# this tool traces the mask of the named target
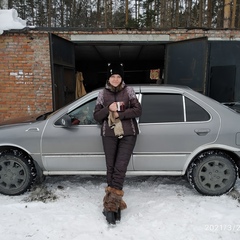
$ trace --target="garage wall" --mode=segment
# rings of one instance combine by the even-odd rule
[[[222,92],[218,89],[216,89],[217,93],[222,96],[216,100],[220,101],[221,98],[226,99],[222,101],[240,101],[240,90],[239,92],[240,86],[240,41],[214,41],[209,43],[210,45],[210,49],[209,70],[209,82],[211,82],[213,75],[211,69],[217,66],[221,76],[218,77],[216,84],[218,86],[222,85]],[[221,67],[224,72],[226,67],[235,69],[233,78],[234,82],[231,81],[231,72],[227,72],[221,73]],[[233,99],[228,98],[228,90],[232,90],[234,94]]]
[[[1,57],[0,66],[0,122],[8,119],[50,111],[52,110],[52,89],[50,63],[48,33],[5,33],[0,36],[0,59]]]
[[[0,118],[0,122],[13,118],[29,115],[52,111],[52,89],[51,72],[50,55],[48,34],[47,30],[32,29],[26,30],[20,31],[5,31],[0,37]],[[240,31],[226,30],[185,29],[153,30],[149,31],[127,30],[108,30],[94,31],[90,30],[86,31],[73,31],[69,30],[61,31],[50,29],[51,32],[69,40],[71,39],[71,35],[96,34],[168,34],[170,42],[202,37],[214,38],[215,40],[240,41]]]

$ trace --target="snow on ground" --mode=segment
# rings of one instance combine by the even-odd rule
[[[43,184],[31,192],[15,197],[0,195],[0,235],[2,240],[62,240],[123,240],[199,240],[240,240],[240,199],[235,199],[228,195],[217,197],[211,197],[203,196],[194,191],[185,179],[180,177],[127,177],[124,188],[125,194],[124,199],[128,205],[127,209],[122,212],[122,220],[114,227],[109,227],[106,222],[102,213],[102,199],[104,195],[105,181],[105,176],[56,176],[47,178]],[[236,184],[236,190],[240,192],[240,179]]]

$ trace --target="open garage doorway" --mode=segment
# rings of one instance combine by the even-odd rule
[[[119,62],[123,63],[125,72],[124,79],[125,83],[130,84],[135,84],[144,83],[149,84],[156,83],[157,80],[162,78],[164,70],[165,43],[168,41],[158,41],[162,38],[156,38],[151,41],[148,41],[142,37],[140,42],[140,38],[130,39],[134,37],[132,36],[125,37],[121,35],[117,39],[100,36],[99,37],[92,35],[90,40],[87,41],[87,36],[81,36],[73,38],[75,46],[76,71],[82,72],[86,89],[87,92],[105,85],[106,81],[106,76],[107,64],[113,62]],[[153,78],[150,71],[156,69],[159,71],[159,76]]]
[[[83,77],[83,83],[87,93],[104,86],[106,82],[107,70],[108,63],[115,62],[121,62],[124,66],[124,80],[126,84],[149,84],[164,83],[171,84],[186,85],[200,92],[205,93],[207,64],[208,55],[207,38],[195,39],[170,43],[167,35],[140,35],[142,34],[130,35],[93,34],[77,35],[72,35],[70,42],[51,33],[50,41],[53,89],[53,98],[55,110],[65,105],[76,98],[74,94],[74,89],[76,85],[76,73],[81,73]]]
[[[76,85],[76,78],[69,74],[64,74],[64,72],[69,71],[82,74],[86,93],[104,86],[106,82],[107,68],[108,63],[115,62],[121,62],[124,66],[124,80],[126,84],[156,84],[157,80],[163,82],[164,69],[165,44],[169,40],[167,35],[134,35],[91,35],[87,35],[71,36],[71,42],[54,34],[50,34],[51,63],[52,67],[53,95],[54,108],[55,110],[74,100],[74,91],[73,89]]]

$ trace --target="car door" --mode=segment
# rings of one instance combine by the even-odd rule
[[[51,118],[48,122],[44,131],[42,139],[42,157],[45,168],[49,171],[79,171],[104,170],[105,168],[104,155],[101,142],[100,131],[100,126],[94,121],[92,112],[95,104],[96,98],[92,99],[92,100],[85,102],[68,113],[73,118],[78,119],[79,123],[70,127],[64,127],[58,123],[58,118]]]
[[[142,115],[139,120],[140,133],[134,150],[133,159],[133,163],[135,171],[182,171],[189,155],[191,153],[200,146],[215,141],[217,136],[220,125],[220,121],[218,115],[202,102],[197,103],[197,99],[191,99],[191,95],[187,97],[180,93],[163,93],[152,93],[142,92]]]
[[[52,172],[63,171],[72,173],[87,172],[91,174],[91,172],[96,173],[97,170],[101,174],[106,172],[105,156],[102,145],[102,140],[100,134],[100,130],[101,126],[94,120],[93,113],[97,96],[97,91],[93,94],[89,94],[81,101],[80,99],[81,104],[77,104],[68,108],[67,113],[72,119],[73,125],[70,127],[64,127],[57,121],[61,118],[62,114],[49,120],[44,131],[42,139],[42,156],[45,169]],[[129,169],[132,169],[132,163],[129,164]]]

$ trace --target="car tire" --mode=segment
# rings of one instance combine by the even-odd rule
[[[204,195],[213,196],[218,196],[228,192],[234,187],[237,177],[237,169],[236,165],[230,156],[222,152],[211,151],[200,155],[191,165],[188,171],[188,179],[191,185],[200,193]]]
[[[21,152],[17,150],[10,150],[3,152],[0,156],[0,192],[1,194],[14,196],[12,195],[19,195],[25,192],[30,189],[36,177],[36,171],[32,160]]]

